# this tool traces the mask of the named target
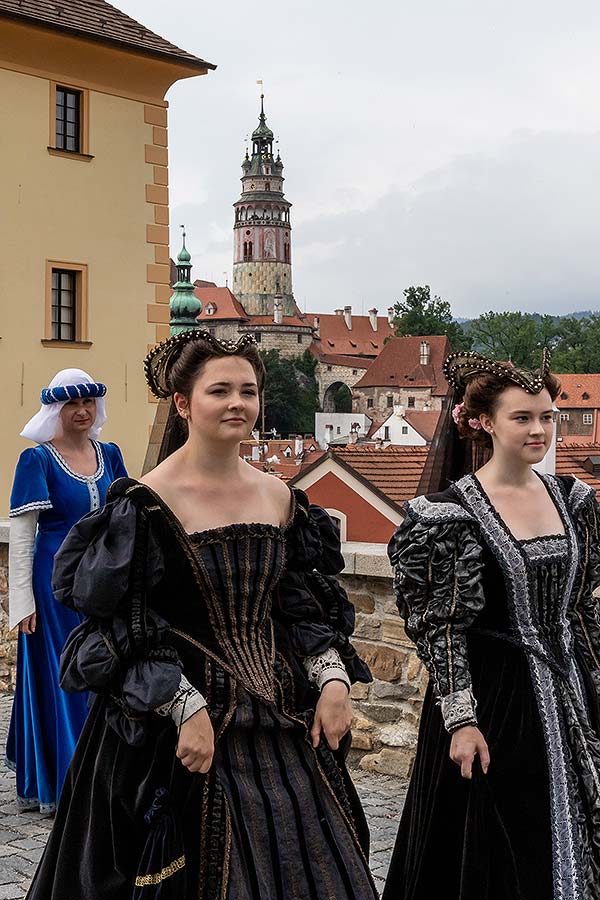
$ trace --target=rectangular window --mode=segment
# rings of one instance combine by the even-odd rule
[[[592,425],[593,423],[593,414],[591,413],[583,413],[583,424],[586,425]]]
[[[261,343],[262,338],[262,334],[259,332],[257,333],[255,333],[254,337],[256,342],[259,343]]]
[[[87,265],[60,261],[46,260],[45,332],[42,340],[46,346],[59,343],[77,344],[84,347],[90,344],[87,333],[88,307],[87,295],[88,291]]]
[[[374,402],[373,398],[368,398],[367,401],[367,408],[373,408],[374,404]]]
[[[303,340],[303,338],[302,334],[299,333],[297,336],[297,342],[298,344],[302,344]]]
[[[410,397],[409,395],[407,402],[407,407],[410,408],[415,408],[415,397]]]
[[[73,89],[56,86],[56,122],[55,145],[56,149],[77,153],[81,153],[81,105],[81,92]]]
[[[560,413],[560,421],[569,421],[569,413]]]
[[[51,340],[76,341],[76,273],[72,271],[59,269],[52,269],[52,299],[51,322]]]
[[[393,408],[393,395],[387,395],[386,402],[387,400],[387,408]]]
[[[386,440],[386,441],[390,439],[390,431],[389,426],[384,426],[384,440]]]
[[[408,426],[402,426],[402,433],[403,435],[407,435],[409,431]]]

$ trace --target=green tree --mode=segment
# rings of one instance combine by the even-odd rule
[[[396,335],[407,336],[446,335],[454,350],[470,349],[470,341],[469,337],[462,328],[453,318],[450,303],[435,295],[431,298],[431,291],[429,286],[412,286],[404,290],[404,300],[394,304]]]
[[[267,431],[275,428],[280,434],[299,433],[314,433],[314,413],[319,410],[318,399],[318,389],[314,375],[316,360],[307,351],[301,356],[292,359],[280,356],[279,350],[260,351],[267,372],[264,401],[265,409],[265,427]]]
[[[543,344],[540,327],[532,315],[519,312],[507,312],[497,313],[490,310],[471,322],[469,330],[473,348],[492,358],[507,361],[512,361],[515,365],[528,367],[535,366],[539,351]]]
[[[553,369],[557,372],[586,373],[600,373],[600,314],[592,314],[586,317],[578,319],[567,317],[560,320],[558,324],[558,337],[554,347],[552,365]]]

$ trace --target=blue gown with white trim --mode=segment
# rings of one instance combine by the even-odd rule
[[[115,444],[93,441],[98,463],[96,472],[89,477],[73,472],[56,448],[49,443],[25,450],[18,460],[10,501],[10,516],[14,517],[32,510],[39,510],[38,529],[34,548],[32,583],[37,615],[37,627],[32,635],[18,634],[18,647],[16,688],[6,750],[7,765],[16,770],[18,803],[21,807],[37,809],[46,814],[52,813],[58,801],[64,778],[87,714],[87,694],[66,694],[60,689],[58,678],[61,651],[69,633],[81,622],[78,614],[54,600],[51,585],[54,556],[71,528],[82,516],[104,505],[107,490],[112,481],[127,474],[120,450]]]

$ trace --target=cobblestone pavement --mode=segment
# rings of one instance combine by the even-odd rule
[[[34,812],[19,812],[15,800],[15,781],[13,773],[7,769],[2,761],[0,765],[0,900],[23,900],[53,822]],[[371,866],[378,888],[382,890],[398,826],[406,786],[396,778],[379,775],[373,775],[354,769],[353,774],[371,829]],[[11,697],[0,697],[0,760],[4,758],[4,748],[11,707]],[[85,898],[64,898],[64,900],[85,900]]]

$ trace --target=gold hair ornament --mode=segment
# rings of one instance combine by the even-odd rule
[[[449,355],[444,362],[443,371],[447,381],[453,387],[463,393],[469,381],[480,374],[490,374],[509,380],[530,394],[538,394],[544,389],[544,381],[550,372],[550,361],[551,355],[549,349],[545,347],[542,351],[541,365],[539,369],[532,371],[503,362],[492,360],[474,351],[458,352]]]
[[[205,330],[190,329],[173,336],[157,345],[149,352],[144,361],[144,374],[148,385],[154,396],[160,399],[168,399],[172,394],[168,384],[168,377],[173,364],[180,355],[184,347],[191,342],[203,341],[227,355],[234,355],[246,346],[257,344],[252,334],[244,334],[236,341],[221,341]]]

